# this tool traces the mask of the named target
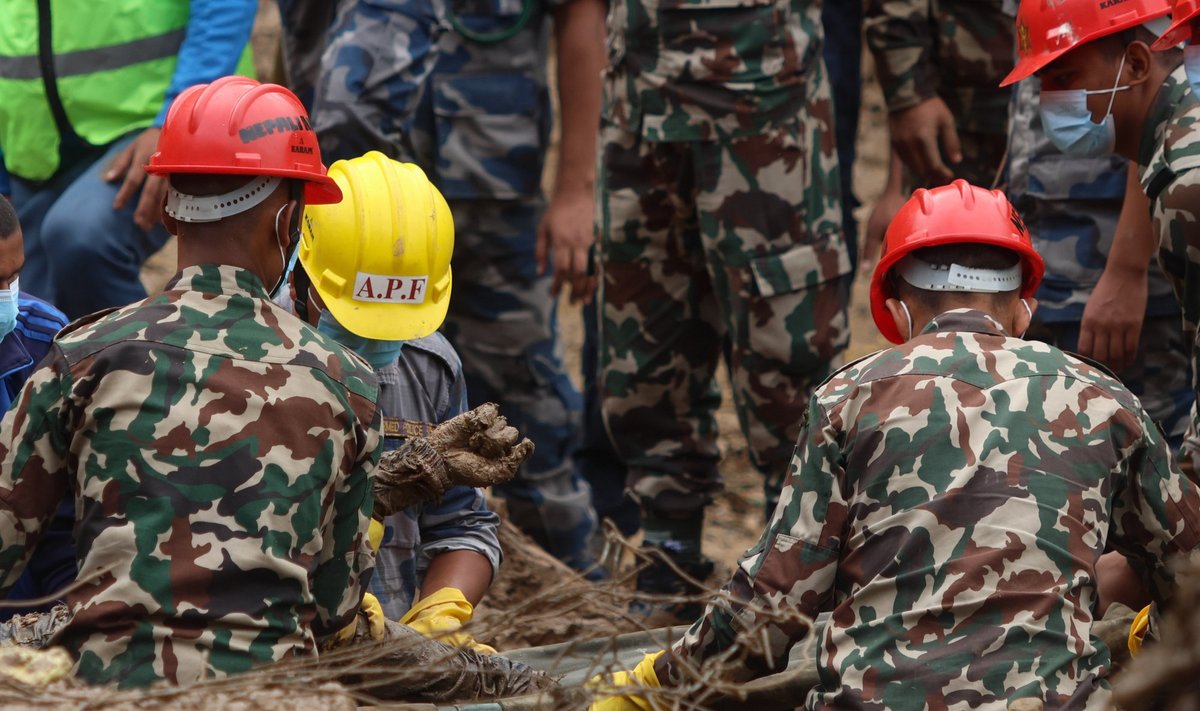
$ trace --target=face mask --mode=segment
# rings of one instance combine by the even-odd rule
[[[0,338],[5,337],[15,329],[18,313],[18,298],[19,292],[18,279],[14,278],[7,289],[0,289]]]
[[[331,315],[328,311],[323,311],[318,320],[317,330],[349,348],[362,357],[375,369],[383,368],[393,363],[397,360],[402,349],[403,341],[386,341],[365,338],[352,333],[340,325]]]
[[[1200,97],[1200,45],[1196,45],[1188,44],[1184,50],[1184,64],[1186,73],[1193,92],[1196,96]]]
[[[1045,132],[1050,141],[1064,154],[1077,157],[1101,157],[1112,153],[1115,145],[1115,131],[1111,111],[1116,92],[1126,90],[1129,86],[1118,86],[1125,60],[1123,55],[1113,89],[1091,90],[1042,91],[1040,97],[1040,112]],[[1099,123],[1093,122],[1091,113],[1087,106],[1087,98],[1090,94],[1110,94],[1110,99],[1104,119]]]
[[[907,305],[902,301],[899,302],[904,311],[906,317],[908,334],[905,340],[911,340],[913,335],[913,321]]]
[[[1028,303],[1028,302],[1021,298],[1021,303],[1027,312],[1029,319],[1029,323],[1031,326],[1033,317],[1031,308]],[[1028,329],[1029,325],[1027,325],[1026,328],[1018,337],[1023,339]]]
[[[286,251],[281,244],[279,248],[281,258],[282,270],[278,279],[269,291],[269,297],[273,300],[287,281],[290,274],[294,267],[298,257],[298,248],[300,240],[299,210],[295,210],[289,227],[288,236],[288,247]],[[284,203],[277,212],[275,219],[275,225],[276,243],[279,244],[278,236],[279,232],[279,220],[288,203]]]

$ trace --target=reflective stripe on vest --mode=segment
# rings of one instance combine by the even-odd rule
[[[59,166],[60,120],[91,145],[103,146],[132,131],[152,125],[162,105],[175,68],[177,54],[185,36],[189,12],[188,0],[26,0],[0,2],[0,142],[9,172],[26,180],[43,180],[52,177]],[[53,82],[42,76],[42,65],[53,66]],[[59,100],[58,120],[51,102],[55,93]],[[49,46],[44,45],[48,31]]]
[[[151,60],[175,57],[185,38],[187,29],[181,28],[157,36],[147,37],[116,45],[56,54],[54,61],[56,76],[60,78],[120,69],[129,65]],[[22,56],[0,56],[0,75],[7,79],[20,80],[41,80],[41,72],[38,55]]]

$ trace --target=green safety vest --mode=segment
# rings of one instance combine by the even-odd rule
[[[176,65],[176,55],[185,37],[190,5],[186,0],[0,0],[0,145],[9,173],[28,180],[46,180],[58,170],[61,132],[68,129],[93,146],[104,146],[131,131],[151,126],[161,109]],[[38,13],[50,28],[49,47],[42,53],[40,43],[45,41]],[[250,53],[245,51],[238,71],[249,68]],[[43,63],[53,67],[53,77],[43,76]]]

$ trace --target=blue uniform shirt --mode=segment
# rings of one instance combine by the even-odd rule
[[[458,550],[472,550],[488,558],[495,573],[502,559],[497,532],[500,518],[487,509],[482,490],[460,486],[449,490],[440,502],[432,502],[404,510],[385,519],[385,531],[370,589],[389,618],[400,619],[410,608],[422,575],[432,559],[441,553]],[[461,361],[451,345],[440,333],[425,338],[406,342],[396,363],[376,371],[380,385],[379,405],[384,417],[385,451],[401,446],[406,435],[445,421],[467,410],[466,390]]]
[[[65,315],[52,305],[35,297],[21,294],[18,299],[18,317],[15,329],[0,341],[0,412],[7,413],[24,383],[51,348],[54,336],[67,322]],[[72,500],[65,500],[60,506],[54,520],[46,530],[24,573],[9,594],[9,599],[17,600],[38,598],[60,590],[74,580],[77,568],[75,547],[73,540],[74,510]],[[50,604],[34,607],[5,610],[3,617],[49,608]],[[7,421],[0,426],[12,426]]]

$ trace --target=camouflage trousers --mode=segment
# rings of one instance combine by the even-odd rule
[[[452,202],[456,231],[453,294],[444,332],[462,358],[470,405],[496,401],[509,422],[535,443],[535,451],[514,481],[495,488],[506,500],[510,519],[556,557],[569,562],[584,562],[586,545],[596,525],[588,484],[575,471],[572,454],[579,426],[581,397],[565,374],[557,329],[556,304],[550,293],[551,276],[537,276],[534,258],[535,229],[543,209],[540,201],[479,201]]]
[[[764,477],[769,503],[780,491],[812,388],[836,368],[848,341],[849,258],[840,230],[815,235],[808,223],[839,211],[836,178],[813,180],[804,127],[798,123],[728,142],[651,143],[611,124],[602,128],[598,216],[602,245],[601,385],[605,423],[619,454],[629,467],[628,485],[649,515],[679,519],[699,513],[721,486],[715,413],[723,399],[714,376],[721,356],[726,360],[739,421],[748,441],[751,461]]]
[[[288,86],[311,112],[326,36],[336,12],[338,0],[277,0],[281,22],[280,55],[283,61],[282,71]]]
[[[1191,383],[1187,338],[1181,329],[1179,316],[1174,314],[1165,316],[1147,316],[1143,323],[1138,356],[1131,365],[1117,375],[1125,386],[1138,397],[1146,411],[1163,432],[1173,451],[1178,451],[1188,428],[1194,400],[1194,395]],[[1035,322],[1026,333],[1027,339],[1045,342],[1070,352],[1077,352],[1080,327],[1079,322]]]

